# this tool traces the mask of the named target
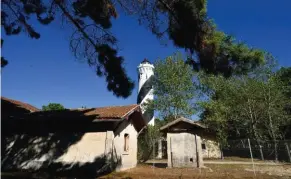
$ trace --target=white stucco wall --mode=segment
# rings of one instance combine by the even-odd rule
[[[128,121],[124,121],[119,127],[115,133],[114,143],[117,155],[120,156],[121,156],[121,163],[122,165],[116,170],[123,170],[135,167],[137,164],[137,132],[132,124]],[[129,134],[129,148],[128,152],[125,152],[124,149],[124,136],[125,134]]]
[[[37,158],[32,158],[34,159],[27,158],[27,160],[20,161],[16,161],[17,168],[26,169],[31,169],[29,168],[37,169],[43,166],[43,163],[46,162],[52,163],[59,162],[72,165],[78,163],[78,164],[87,163],[93,163],[96,158],[101,157],[108,153],[112,148],[114,136],[113,131],[109,131],[105,132],[91,132],[85,133],[79,141],[72,145],[68,147],[62,155],[55,159],[52,159],[52,156],[55,151],[54,146],[50,146],[51,148],[46,152],[40,151],[43,150],[41,144],[43,144],[46,139],[41,137],[35,138],[34,137],[34,141],[30,144],[23,143],[23,148],[16,152],[19,155],[29,155],[29,151],[35,153],[35,154],[40,153]],[[64,133],[62,137],[69,138],[68,135],[74,135],[72,134]],[[13,148],[13,142],[7,146]],[[53,134],[49,135],[52,136]],[[62,138],[59,139],[62,140]]]
[[[183,133],[167,133],[167,142],[168,162],[168,167],[196,167],[198,166],[197,157],[197,152],[198,150],[199,167],[202,167],[203,165],[202,153],[201,148],[201,138],[198,136],[196,136],[196,142],[195,141],[195,134],[185,133],[181,132]],[[197,151],[196,148],[196,143],[197,141]]]
[[[202,149],[203,157],[204,158],[219,158],[221,157],[221,153],[218,142],[214,141],[215,140],[206,139],[202,139],[202,144],[203,142],[206,146],[206,149]]]
[[[121,161],[120,166],[116,169],[117,171],[132,168],[136,166],[137,162],[137,132],[133,125],[130,121],[125,120],[120,124],[115,133],[112,132],[114,131],[100,132],[86,133],[81,140],[77,144],[70,146],[70,147],[67,153],[59,158],[60,161],[69,163],[74,162],[93,162],[94,158],[102,155],[110,155],[111,150],[117,153],[113,154],[119,159],[120,157]],[[128,153],[124,151],[124,134],[129,134],[129,148]]]
[[[112,143],[114,136],[113,132],[112,131],[108,131],[106,132],[95,132],[85,133],[81,140],[75,144],[71,145],[68,149],[67,152],[56,160],[58,162],[69,163],[73,163],[80,162],[78,163],[94,162],[94,159],[103,155],[106,155],[112,148]]]
[[[11,142],[6,145],[6,151],[10,152],[8,160],[14,162],[13,167],[20,169],[37,169],[44,166],[44,161],[46,164],[55,163],[59,163],[72,165],[76,164],[81,165],[87,163],[94,163],[95,159],[98,158],[104,157],[105,154],[108,158],[112,157],[111,153],[114,153],[114,159],[121,159],[121,162],[116,170],[123,170],[135,167],[137,163],[137,132],[132,124],[126,120],[120,124],[116,132],[111,131],[103,132],[88,132],[83,134],[80,139],[76,140],[76,143],[70,144],[68,148],[64,147],[64,151],[59,152],[61,155],[55,158],[55,154],[58,153],[56,148],[60,149],[60,146],[56,147],[53,145],[46,146],[44,151],[43,143],[47,145],[47,140],[49,140],[49,136],[54,136],[54,134],[50,134],[43,137],[39,136],[17,135],[11,137]],[[67,132],[55,137],[54,142],[73,139],[74,133]],[[129,151],[124,153],[124,135],[125,133],[129,134]],[[4,162],[3,157],[0,163]],[[30,153],[35,154],[31,157]]]

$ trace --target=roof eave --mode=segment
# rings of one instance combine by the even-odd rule
[[[99,118],[95,119],[92,121],[93,123],[102,122],[119,122],[125,119],[97,119]]]
[[[106,121],[111,122],[109,121],[114,122],[119,122],[124,120],[128,120],[129,116],[135,112],[136,110],[137,112],[137,108],[138,108],[141,106],[137,105],[134,107],[122,116],[123,117],[118,118],[106,119],[108,118],[104,119],[99,119],[97,118],[92,121],[95,122],[104,122]]]
[[[141,107],[139,106],[141,105],[136,105],[135,107],[130,110],[120,118],[123,119],[128,119],[129,116],[137,110],[137,108]],[[138,110],[139,110],[140,109],[138,109]]]
[[[206,129],[206,126],[200,124],[195,122],[183,117],[179,118],[163,126],[158,130],[163,131],[178,123],[179,122],[184,122],[188,123],[192,125],[194,125],[201,128]]]

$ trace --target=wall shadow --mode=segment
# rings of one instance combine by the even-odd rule
[[[78,142],[82,137],[85,133],[75,133],[70,135],[65,133],[52,133],[50,134],[28,134],[2,135],[1,146],[2,147],[1,154],[1,167],[2,171],[4,170],[8,170],[25,167],[30,167],[26,166],[30,161],[37,160],[42,160],[43,157],[44,162],[39,162],[35,164],[34,168],[39,168],[43,166],[49,165],[55,160],[59,157],[66,153],[68,148],[72,145]]]
[[[92,132],[102,132],[113,129],[116,124],[113,122],[92,123],[96,116],[86,116],[85,114],[89,110],[77,111],[66,110],[62,111],[38,112],[21,116],[14,117],[8,116],[1,120],[2,125],[1,126],[2,137],[1,142],[1,171],[5,173],[12,173],[19,172],[29,174],[29,178],[58,178],[55,176],[62,176],[65,178],[95,178],[104,174],[109,173],[117,168],[121,163],[121,159],[117,158],[116,151],[111,151],[111,153],[105,156],[98,156],[93,162],[81,163],[76,162],[63,164],[56,162],[57,159],[68,151],[69,147],[75,144],[81,140],[85,133]],[[2,176],[2,178],[9,178],[9,176]],[[27,178],[22,176],[19,178]]]

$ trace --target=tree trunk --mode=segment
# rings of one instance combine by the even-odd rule
[[[260,146],[260,142],[261,143],[259,139],[258,132],[257,134],[255,123],[258,122],[254,120],[254,115],[250,106],[250,101],[248,98],[248,102],[250,115],[252,125],[252,129],[254,134],[255,139],[258,145]],[[261,149],[260,152],[261,158],[263,158],[263,153]]]
[[[221,144],[220,146],[221,156],[221,160],[225,159],[224,158],[223,149]]]
[[[274,130],[273,122],[271,114],[271,100],[270,87],[268,87],[268,110],[269,126],[270,130],[272,139],[273,139],[274,146],[275,158],[276,163],[278,160],[278,154],[276,136]]]
[[[153,147],[151,147],[149,151],[143,155],[142,160],[141,162],[144,163],[149,160],[151,156],[153,151]]]
[[[278,162],[278,150],[277,147],[278,149],[278,144],[276,140],[274,140],[274,144],[275,158],[275,162]]]
[[[261,156],[261,160],[264,160],[264,155],[263,154],[262,147],[259,143],[260,154]]]

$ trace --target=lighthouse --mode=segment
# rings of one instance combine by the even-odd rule
[[[144,59],[140,64],[138,67],[138,80],[139,84],[138,93],[137,103],[141,105],[142,113],[144,117],[144,118],[147,122],[147,124],[154,125],[154,112],[152,111],[146,110],[143,104],[145,104],[148,100],[152,100],[154,99],[153,88],[154,70],[154,66],[146,59]]]

